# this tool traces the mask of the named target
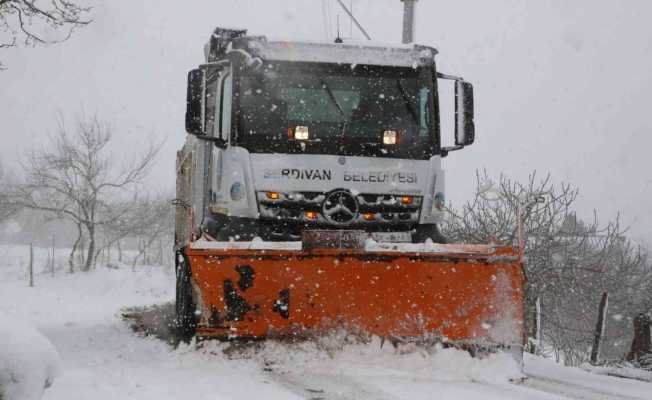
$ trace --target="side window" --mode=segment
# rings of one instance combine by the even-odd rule
[[[206,85],[205,120],[206,134],[210,136],[220,137],[228,141],[231,124],[231,115],[232,79],[230,69],[224,70],[212,70],[207,77]]]
[[[208,72],[206,83],[205,115],[205,122],[206,134],[210,136],[215,136],[217,132],[217,128],[216,124],[218,116],[217,112],[219,109],[220,96],[219,95],[220,73],[216,70]]]
[[[220,137],[227,141],[230,141],[232,106],[232,97],[233,83],[232,76],[230,69],[225,71],[225,73],[221,81],[220,98],[221,98],[220,109],[220,130],[221,134]]]
[[[429,131],[431,124],[431,108],[429,105],[430,101],[430,90],[426,87],[422,87],[419,91],[419,110],[420,122],[419,137],[426,137],[429,135]]]

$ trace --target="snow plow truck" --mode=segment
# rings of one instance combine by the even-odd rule
[[[523,268],[516,249],[488,244],[448,244],[439,229],[445,207],[443,157],[474,142],[473,85],[459,78],[437,72],[434,48],[413,44],[393,46],[338,40],[334,43],[274,41],[239,30],[216,28],[205,48],[205,62],[188,73],[186,128],[188,136],[177,156],[177,183],[175,245],[177,276],[176,302],[177,324],[184,336],[255,339],[320,332],[343,328],[403,341],[433,336],[450,345],[521,348],[523,341]],[[437,80],[453,79],[455,90],[455,146],[442,146]]]

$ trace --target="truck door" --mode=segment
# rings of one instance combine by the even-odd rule
[[[232,80],[230,68],[225,68],[220,71],[219,76],[215,84],[215,89],[216,93],[214,107],[211,111],[214,115],[213,136],[222,138],[229,146],[231,125],[231,112]],[[222,203],[227,199],[223,191],[223,182],[222,181],[224,169],[224,153],[225,149],[217,146],[211,146],[210,160],[209,164],[208,199],[209,206]]]
[[[209,141],[201,140],[195,140],[193,146],[193,179],[192,200],[194,217],[193,221],[196,228],[201,227],[209,211],[210,206],[220,202],[222,187],[222,161],[224,149]],[[230,130],[231,110],[231,75],[230,68],[215,68],[208,71],[206,83],[205,119],[206,135],[221,138],[228,144]]]

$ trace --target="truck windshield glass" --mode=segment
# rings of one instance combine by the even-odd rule
[[[319,65],[304,63],[269,63],[254,73],[242,74],[238,80],[236,96],[237,107],[236,142],[254,152],[329,154],[427,159],[434,153],[437,146],[435,125],[433,74],[432,69],[341,65]],[[396,132],[396,143],[383,140],[386,131]],[[301,135],[294,133],[298,126],[301,131]]]

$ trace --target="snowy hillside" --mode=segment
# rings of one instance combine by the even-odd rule
[[[0,247],[0,274],[1,312],[18,315],[32,324],[54,344],[62,358],[62,373],[45,392],[43,399],[87,400],[124,399],[316,399],[556,399],[567,398],[590,399],[650,399],[652,384],[636,380],[626,380],[559,366],[548,360],[526,356],[525,373],[530,377],[522,382],[523,373],[508,355],[496,355],[482,360],[470,358],[467,353],[449,349],[426,350],[407,347],[397,351],[390,345],[381,346],[378,340],[368,344],[347,343],[335,334],[315,343],[287,344],[275,342],[240,348],[217,342],[205,342],[199,347],[183,345],[176,349],[159,339],[142,337],[135,333],[121,317],[121,310],[127,307],[171,302],[174,297],[174,271],[167,267],[146,267],[111,269],[100,267],[93,272],[68,274],[58,270],[53,278],[38,267],[34,287],[29,288],[24,277],[26,247]],[[47,252],[36,249],[37,262]],[[65,252],[61,252],[61,263],[65,262]]]

